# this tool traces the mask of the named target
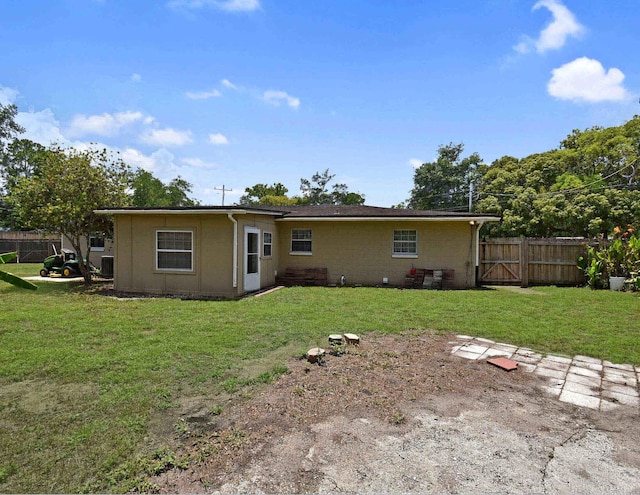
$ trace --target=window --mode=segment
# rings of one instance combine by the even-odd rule
[[[312,254],[312,233],[311,229],[292,229],[291,234],[291,252],[298,254]]]
[[[417,257],[417,230],[394,230],[393,243],[393,255],[396,256]]]
[[[193,232],[189,231],[156,231],[156,269],[162,270],[193,271]]]
[[[271,257],[272,255],[272,233],[268,232],[264,232],[263,235],[263,257]]]
[[[94,251],[105,251],[105,235],[98,233],[94,233],[89,238],[91,250]]]

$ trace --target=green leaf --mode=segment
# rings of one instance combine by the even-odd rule
[[[36,290],[38,287],[30,282],[14,275],[8,272],[0,271],[0,279],[15,286],[26,289],[32,290]]]
[[[0,264],[6,263],[16,258],[17,258],[17,252],[9,252],[11,253],[6,253],[0,254]]]

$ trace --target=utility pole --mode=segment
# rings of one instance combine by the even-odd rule
[[[232,191],[232,189],[226,189],[224,183],[222,187],[223,188],[215,188],[214,186],[214,190],[222,191],[222,206],[224,206],[225,196],[225,192],[228,191]]]
[[[470,181],[469,188],[468,208],[469,213],[472,213],[472,201],[473,191],[474,185],[472,181]]]

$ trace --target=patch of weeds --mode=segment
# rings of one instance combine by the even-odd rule
[[[147,459],[143,458],[143,464],[145,473],[152,475],[157,475],[174,468],[185,469],[188,467],[188,459],[184,458],[178,457],[174,451],[166,448],[154,451]]]
[[[226,431],[222,436],[222,440],[232,446],[237,448],[241,446],[244,442],[245,438],[247,434],[244,430],[237,428],[232,428]]]
[[[166,389],[161,389],[156,395],[156,403],[159,410],[165,410],[176,406],[171,402],[171,392]]]
[[[306,394],[306,390],[303,387],[297,386],[293,389],[293,394],[297,395],[298,397],[302,397]]]
[[[221,414],[223,410],[222,406],[218,405],[217,405],[213,407],[210,412],[213,416],[217,416]]]
[[[131,481],[127,490],[127,492],[148,493],[156,494],[161,492],[158,485],[150,482],[142,477],[138,477]]]
[[[337,357],[341,356],[347,352],[346,349],[346,344],[344,341],[340,342],[336,341],[332,341],[331,343],[330,341],[330,354]]]
[[[406,418],[402,412],[398,410],[395,410],[391,415],[389,419],[390,423],[395,424],[393,425],[398,425],[402,424],[406,422]]]
[[[112,492],[123,493],[137,492],[142,493],[159,493],[159,487],[148,481],[148,477],[155,476],[174,468],[182,469],[186,469],[189,463],[189,459],[185,457],[180,457],[173,451],[167,448],[156,450],[150,454],[145,456],[138,456],[134,459],[130,461],[124,462],[108,473],[106,477]],[[85,485],[84,489],[87,493],[96,492],[95,487],[89,485]]]
[[[11,475],[15,474],[17,472],[17,468],[15,464],[11,463],[12,464],[4,465],[0,465],[0,483],[5,483]]]
[[[235,393],[239,388],[239,381],[238,379],[234,377],[235,378],[230,378],[225,380],[221,383],[221,387],[228,393]]]
[[[175,423],[174,428],[178,436],[188,436],[190,432],[188,422],[183,418],[179,418],[179,420]]]

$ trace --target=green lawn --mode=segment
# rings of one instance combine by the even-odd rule
[[[328,333],[399,333],[407,330],[429,332],[457,332],[525,346],[545,352],[592,355],[613,361],[640,365],[640,294],[574,289],[538,288],[525,294],[503,290],[451,291],[415,291],[387,289],[291,288],[258,298],[222,302],[169,299],[116,300],[94,294],[79,283],[61,284],[42,282],[38,291],[21,290],[0,282],[0,294],[4,308],[0,315],[0,492],[32,492],[121,491],[145,485],[134,477],[177,462],[167,451],[142,458],[135,457],[162,448],[150,433],[155,417],[170,417],[178,424],[175,408],[182,398],[197,395],[210,397],[214,405],[219,394],[245,393],[251,384],[270,381],[286,370],[283,360],[301,354],[312,345],[324,344]],[[23,276],[37,274],[40,265],[5,265],[1,268]]]

